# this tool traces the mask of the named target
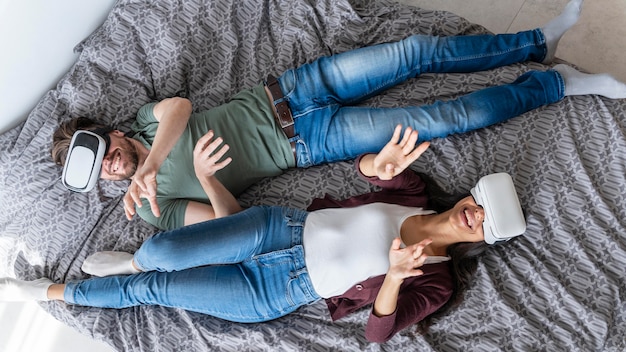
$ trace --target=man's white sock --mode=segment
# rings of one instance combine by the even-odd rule
[[[558,44],[561,38],[565,33],[568,30],[578,21],[582,8],[583,0],[571,0],[566,6],[561,14],[552,20],[547,24],[541,28],[546,40],[547,53],[543,63],[550,63],[554,58]]]
[[[560,73],[563,78],[565,86],[564,96],[569,96],[594,94],[604,96],[613,99],[621,99],[626,98],[626,85],[607,74],[591,74],[583,73],[567,65],[559,64],[554,66],[554,70]]]
[[[82,271],[91,275],[100,277],[114,275],[126,275],[139,273],[140,271],[135,268],[133,264],[133,254],[125,252],[109,251],[104,251],[102,252],[98,252],[91,255],[84,261],[81,267]]]

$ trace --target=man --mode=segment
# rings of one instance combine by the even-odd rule
[[[163,229],[170,229],[211,219],[216,216],[214,207],[208,202],[207,187],[195,176],[194,165],[200,165],[202,160],[194,160],[194,148],[199,140],[208,133],[210,143],[229,142],[204,156],[220,170],[215,176],[229,191],[237,195],[261,178],[277,175],[291,167],[303,167],[353,158],[360,154],[380,150],[389,139],[397,123],[418,130],[422,141],[468,131],[500,122],[542,105],[557,101],[563,97],[561,75],[545,79],[526,75],[510,85],[489,88],[449,102],[439,102],[429,106],[386,109],[352,106],[357,103],[405,80],[425,72],[473,72],[528,60],[551,62],[559,39],[578,20],[582,0],[572,0],[561,15],[542,28],[517,34],[447,37],[412,36],[401,41],[363,48],[324,58],[286,72],[277,79],[270,77],[265,83],[239,93],[230,102],[207,111],[192,114],[191,102],[183,98],[170,98],[140,108],[130,137],[117,130],[104,133],[111,141],[102,165],[101,177],[110,180],[133,179],[124,200],[126,213],[129,220],[136,212],[147,221]],[[63,166],[71,137],[77,129],[94,130],[105,127],[83,118],[70,121],[59,128],[54,136],[53,159]],[[571,85],[579,95],[597,92],[585,84]],[[580,73],[563,69],[572,78]],[[609,82],[599,82],[595,88],[615,81],[608,77]],[[221,160],[227,151],[230,157]]]

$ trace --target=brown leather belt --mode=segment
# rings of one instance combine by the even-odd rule
[[[280,126],[288,139],[295,137],[294,121],[291,110],[287,101],[283,100],[284,96],[277,80],[275,76],[269,75],[267,79],[264,83],[271,105],[276,123]],[[295,145],[295,141],[290,141],[291,148],[294,155],[294,159],[297,160]]]

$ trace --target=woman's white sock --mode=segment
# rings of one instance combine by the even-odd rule
[[[48,289],[53,283],[52,281],[46,278],[42,278],[31,281],[27,281],[10,278],[0,278],[0,301],[11,302],[45,301],[49,300],[47,295]]]
[[[583,0],[571,0],[566,6],[561,14],[552,20],[541,29],[545,37],[547,50],[546,58],[544,59],[543,63],[550,63],[554,58],[559,41],[566,31],[570,29],[579,19],[582,8]]]
[[[135,268],[133,264],[133,254],[125,252],[111,251],[105,251],[101,252],[97,252],[86,258],[81,267],[82,271],[91,275],[100,277],[114,275],[126,275],[139,273],[140,271]]]
[[[554,70],[560,73],[563,78],[565,87],[564,96],[585,95],[592,94],[601,95],[613,99],[621,99],[626,98],[626,84],[617,80],[608,74],[591,74],[583,73],[567,65],[559,64],[554,66]]]

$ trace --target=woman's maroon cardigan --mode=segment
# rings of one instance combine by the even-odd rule
[[[422,267],[423,275],[407,279],[403,283],[400,290],[396,312],[390,315],[379,317],[371,312],[367,323],[365,335],[369,341],[385,343],[399,331],[420,321],[436,311],[450,299],[453,291],[453,280],[448,262],[434,264],[427,264]],[[418,175],[408,169],[395,177],[391,180],[385,181],[375,177],[366,177],[360,172],[358,167],[361,157],[355,162],[357,170],[362,177],[371,183],[382,188],[382,190],[337,201],[327,196],[313,201],[308,210],[338,207],[349,207],[376,202],[380,202],[417,207],[425,207],[427,203],[427,197],[425,193],[425,184]],[[385,275],[380,275],[366,280],[353,286],[342,295],[332,297],[326,300],[332,319],[337,320],[363,307],[373,303],[383,282]]]

